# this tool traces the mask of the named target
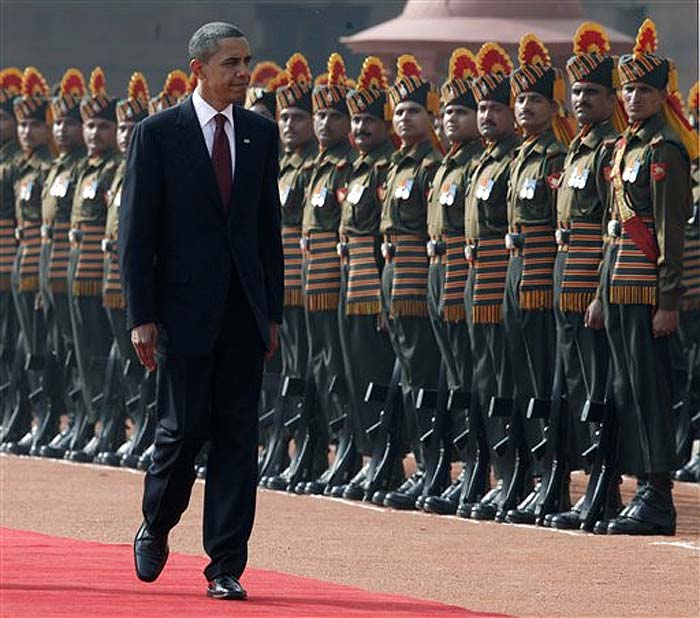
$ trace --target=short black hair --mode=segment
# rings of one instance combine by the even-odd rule
[[[188,54],[190,60],[195,59],[205,62],[218,50],[219,40],[226,38],[241,38],[245,37],[244,33],[238,28],[231,24],[223,22],[210,22],[200,27],[192,36],[188,45]]]

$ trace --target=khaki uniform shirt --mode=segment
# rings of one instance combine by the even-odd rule
[[[107,210],[107,195],[110,188],[120,160],[120,154],[115,151],[110,151],[100,156],[83,159],[77,178],[71,216],[71,224],[74,229],[82,224],[86,224],[98,226],[106,224]]]
[[[280,202],[282,207],[281,212],[282,226],[301,226],[306,186],[312,171],[314,159],[317,154],[317,146],[315,140],[311,140],[299,150],[283,155],[280,161],[279,188]]]
[[[70,222],[72,204],[74,195],[79,165],[85,156],[85,148],[81,148],[58,156],[54,161],[47,175],[42,194],[42,219],[45,224],[52,225],[56,223],[66,223]]]

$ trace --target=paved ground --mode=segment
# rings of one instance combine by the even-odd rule
[[[676,484],[675,495],[679,521],[677,537],[597,537],[586,534],[431,516],[416,512],[398,512],[353,502],[260,491],[257,521],[251,545],[250,565],[357,586],[365,589],[432,599],[481,611],[501,612],[521,616],[699,616],[700,608],[700,485]],[[4,456],[0,456],[0,525],[89,540],[130,543],[140,522],[141,473],[95,466]],[[201,511],[203,483],[197,482],[188,512],[170,537],[173,551],[201,554]],[[572,486],[575,493],[582,490],[583,478],[575,477]],[[624,487],[626,497],[633,485],[627,480]]]

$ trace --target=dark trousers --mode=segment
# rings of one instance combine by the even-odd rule
[[[150,529],[156,533],[165,533],[174,527],[187,507],[195,478],[194,459],[205,442],[211,441],[207,464],[204,504],[204,547],[211,560],[204,572],[208,580],[224,574],[240,577],[247,563],[247,544],[254,521],[257,482],[258,406],[264,361],[264,347],[257,330],[253,316],[238,282],[231,284],[224,326],[214,349],[206,355],[169,354],[160,350],[157,355],[158,368],[156,400],[157,425],[153,461],[146,474],[143,501],[143,515]]]
[[[389,384],[395,357],[387,331],[380,327],[381,315],[346,315],[347,267],[343,271],[343,283],[338,318],[350,410],[352,419],[356,445],[363,454],[371,455],[371,446],[364,431],[378,421],[382,404],[364,402],[364,396],[369,383]]]
[[[304,379],[306,373],[308,358],[308,340],[306,330],[306,320],[304,307],[285,306],[283,312],[283,322],[280,328],[280,341],[281,371],[282,375],[295,377]]]

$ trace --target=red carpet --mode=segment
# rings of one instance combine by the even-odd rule
[[[165,570],[155,584],[142,584],[134,576],[131,546],[102,544],[48,536],[36,533],[0,527],[0,616],[13,618],[47,616],[54,618],[65,616],[111,618],[147,616],[153,618],[240,616],[244,617],[277,616],[374,616],[459,617],[494,616],[434,602],[369,592],[346,586],[276,572],[253,569],[247,570],[242,581],[250,594],[247,602],[216,601],[206,598],[202,569],[206,560],[197,556],[171,554]]]

